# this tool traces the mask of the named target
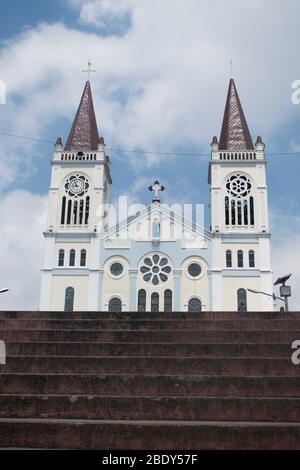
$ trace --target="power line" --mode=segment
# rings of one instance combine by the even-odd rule
[[[178,156],[202,156],[209,157],[211,153],[202,153],[168,152],[150,151],[133,149],[115,148],[106,147],[106,149],[113,152],[117,152],[145,154],[151,155]],[[0,131],[0,135],[29,141],[45,143],[54,145],[54,141],[52,140],[41,139],[32,137],[16,135],[17,134],[12,134]],[[288,155],[289,156],[296,155],[300,156],[300,152],[290,152],[264,152],[269,156],[284,156]]]
[[[110,151],[118,152],[133,153],[137,153],[157,155],[176,156],[210,156],[210,154],[208,153],[186,153],[170,152],[166,152],[148,151],[131,149],[113,148],[105,147]]]
[[[25,140],[40,142],[46,143],[53,144],[53,141],[42,139],[35,138],[31,137],[22,136],[14,134],[7,133],[0,131],[0,135],[9,136],[7,137],[12,137]]]

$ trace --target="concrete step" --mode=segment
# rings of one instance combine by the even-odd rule
[[[70,420],[30,419],[0,419],[0,430],[1,440],[0,444],[2,448],[14,446],[19,448],[92,449],[158,449],[193,449],[197,450],[204,449],[212,450],[217,449],[299,449],[300,445],[300,423],[229,422],[185,421],[153,421],[99,420]]]
[[[148,343],[173,342],[188,343],[192,342],[203,343],[234,343],[238,344],[247,343],[292,343],[295,339],[300,338],[300,329],[292,328],[289,330],[270,329],[266,331],[241,331],[236,329],[230,330],[209,330],[205,331],[169,330],[162,331],[154,330],[138,331],[104,330],[100,331],[90,330],[32,330],[0,329],[0,338],[5,341],[21,341],[72,342],[121,342]]]
[[[291,343],[282,344],[274,343],[255,343],[241,344],[219,343],[214,344],[210,343],[206,344],[196,343],[120,343],[80,342],[6,342],[6,348],[7,354],[15,356],[21,355],[32,356],[49,356],[53,355],[68,356],[131,356],[154,357],[158,356],[189,357],[276,357],[290,358],[292,352],[291,347]]]
[[[225,358],[195,357],[180,358],[168,357],[114,357],[106,356],[102,357],[62,356],[7,356],[6,364],[1,367],[2,372],[33,373],[84,373],[88,372],[94,374],[118,373],[139,374],[176,374],[189,375],[194,374],[198,375],[241,376],[255,376],[259,375],[272,376],[300,376],[300,367],[293,365],[290,359],[276,358],[260,358],[256,357],[244,358],[229,357]]]
[[[251,377],[231,376],[178,375],[152,374],[90,374],[88,370],[82,374],[55,374],[5,373],[0,374],[0,390],[2,394],[49,394],[72,395],[103,395],[108,396],[112,395],[133,396],[179,396],[188,397],[195,396],[218,397],[289,397],[300,398],[300,376],[255,376]]]
[[[150,420],[172,420],[229,421],[300,422],[300,398],[258,398],[240,397],[236,398],[216,397],[174,397],[170,396],[156,397],[124,396],[72,395],[2,395],[0,397],[0,418],[36,418],[59,419]]]
[[[0,330],[14,329],[43,330],[62,330],[60,329],[73,330],[119,330],[127,331],[136,330],[156,330],[160,331],[169,330],[178,330],[182,331],[189,330],[197,331],[216,330],[260,330],[285,330],[296,329],[300,330],[300,319],[287,320],[283,319],[255,320],[250,319],[238,320],[212,320],[199,318],[199,320],[180,319],[172,320],[166,320],[156,319],[150,320],[138,319],[134,320],[114,319],[103,319],[99,320],[89,319],[59,319],[10,319],[0,320]]]
[[[300,312],[290,312],[286,313],[278,312],[247,312],[243,313],[239,312],[215,312],[205,311],[200,313],[178,312],[146,312],[142,313],[136,312],[67,312],[61,311],[56,312],[34,311],[0,311],[0,319],[85,319],[128,319],[132,320],[141,319],[161,319],[165,320],[184,319],[196,320],[201,319],[217,320],[262,319],[300,319]]]

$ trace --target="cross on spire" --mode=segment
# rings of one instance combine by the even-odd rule
[[[160,199],[159,195],[160,191],[164,191],[165,189],[165,187],[160,184],[158,180],[157,180],[153,183],[154,184],[148,187],[149,191],[154,192],[154,196],[152,200],[153,203],[157,203],[156,202],[160,203]]]
[[[90,78],[90,74],[93,72],[97,72],[96,71],[95,69],[91,69],[92,63],[92,62],[88,60],[87,65],[88,63],[88,68],[84,70],[82,70],[82,72],[87,73],[88,78],[88,82]]]

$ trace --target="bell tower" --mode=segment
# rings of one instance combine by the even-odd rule
[[[217,137],[213,137],[211,148],[211,159],[209,163],[210,209],[211,230],[213,239],[212,269],[213,301],[213,309],[242,310],[273,310],[273,299],[260,295],[250,294],[247,289],[255,289],[272,294],[272,282],[270,262],[270,236],[267,195],[265,147],[260,136],[254,146],[240,101],[234,80],[230,79],[219,143]]]
[[[105,227],[107,216],[106,206],[109,200],[109,188],[111,183],[109,158],[106,154],[105,149],[104,138],[99,137],[90,83],[88,80],[85,85],[79,106],[66,143],[63,148],[61,138],[57,138],[54,150],[54,157],[51,163],[52,169],[48,200],[48,210],[47,225],[44,234],[45,242],[40,305],[40,310],[98,310],[98,293],[97,282],[99,267],[99,249],[97,241],[97,233]],[[86,304],[88,298],[89,305]]]

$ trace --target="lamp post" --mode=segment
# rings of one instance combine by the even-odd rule
[[[292,274],[291,273],[277,279],[275,283],[274,282],[274,286],[279,285],[280,285],[280,294],[283,299],[285,303],[285,310],[287,311],[289,310],[288,301],[288,297],[292,296],[291,295],[291,288],[290,286],[286,286],[286,281],[290,278]]]
[[[276,296],[275,294],[271,294],[261,291],[260,291],[253,289],[247,288],[247,292],[248,291],[255,294],[260,294],[265,295],[271,297],[275,300],[276,299],[283,301],[284,303],[286,302],[284,298]],[[288,311],[287,309],[286,311]]]

